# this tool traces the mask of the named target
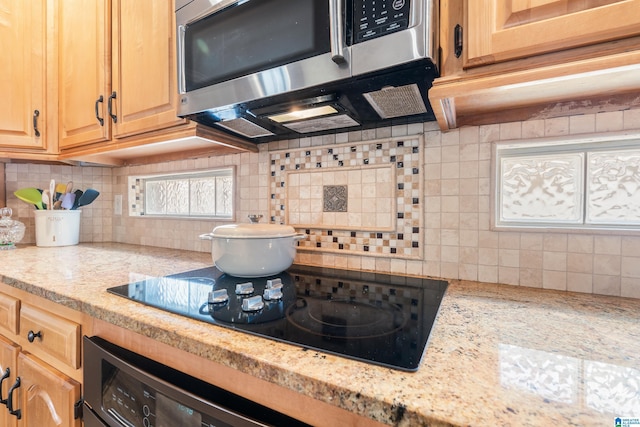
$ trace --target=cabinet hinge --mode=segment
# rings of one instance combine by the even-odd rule
[[[74,419],[82,419],[83,415],[83,406],[84,400],[81,398],[79,401],[74,404]]]
[[[459,58],[461,56],[463,49],[463,29],[460,24],[457,24],[454,29],[454,53],[456,58]]]

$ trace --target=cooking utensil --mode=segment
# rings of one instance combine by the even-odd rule
[[[13,194],[19,199],[27,203],[35,205],[37,209],[43,209],[42,198],[41,192],[35,188],[25,188],[17,190]]]
[[[212,241],[212,258],[216,267],[223,272],[234,276],[252,278],[274,275],[283,271],[290,267],[295,258],[297,241],[305,239],[308,235],[300,233],[296,233],[293,227],[284,225],[266,224],[237,224],[225,225],[214,228],[213,232],[200,235],[200,239]]]
[[[65,187],[64,193],[61,198],[62,199],[61,206],[64,209],[68,210],[72,209],[75,201],[76,197],[75,193],[72,193],[73,186],[73,182],[69,181]]]
[[[56,184],[55,179],[52,179],[51,178],[49,187],[50,203],[48,204],[49,208],[50,209],[54,208],[53,207],[53,204],[55,200]]]
[[[78,203],[80,199],[80,198],[83,194],[83,191],[78,189],[74,192],[75,198],[73,205],[71,209],[75,209],[74,210],[78,208]]]
[[[63,195],[62,200],[61,207],[68,210],[73,209],[74,204],[76,199],[76,194],[74,193],[68,192]]]
[[[43,190],[41,197],[41,201],[43,205],[43,209],[52,209],[52,201],[49,190]]]
[[[55,190],[56,192],[56,201],[61,199],[62,195],[66,193],[66,185],[61,183],[58,183],[56,186]]]
[[[84,206],[88,205],[94,201],[99,195],[100,194],[98,191],[89,188],[81,195],[77,205],[78,208]]]

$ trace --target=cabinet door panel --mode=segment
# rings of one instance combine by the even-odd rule
[[[45,148],[46,113],[44,92],[45,88],[45,0],[24,1],[20,0],[3,1],[0,11],[0,68],[2,75],[0,79],[0,93],[2,97],[0,104],[0,146],[22,148]],[[38,136],[34,126],[34,113],[37,109],[37,122]]]
[[[39,336],[25,346],[25,349],[31,351],[40,348],[49,355],[77,370],[80,365],[80,326],[76,323],[30,306],[26,304],[22,306],[20,314],[20,332],[22,337],[27,337],[30,332],[39,333]]]
[[[2,398],[7,399],[9,389],[15,383],[17,375],[17,360],[20,347],[0,336],[0,376],[4,375],[9,368],[9,376],[5,379],[3,381],[0,388]],[[13,427],[17,426],[17,418],[9,414],[9,412],[4,408],[0,406],[0,426]]]
[[[28,427],[56,426],[65,427],[81,427],[81,419],[74,419],[74,404],[80,400],[80,384],[27,353],[20,353],[18,357],[18,368],[21,380],[21,386],[19,390],[22,417],[21,426]]]
[[[465,35],[467,48],[467,66],[481,65],[529,56],[628,37],[640,34],[640,0],[592,0],[584,1],[562,0],[468,0],[466,4],[467,8],[468,30]]]
[[[177,91],[175,53],[175,14],[172,1],[136,0],[119,0],[113,2],[113,69],[113,90],[116,94],[115,100],[117,120],[114,124],[114,136],[120,137],[173,126],[185,121],[177,118]]]
[[[59,77],[60,129],[59,145],[61,149],[78,145],[109,140],[110,136],[110,121],[105,118],[107,111],[107,99],[110,93],[108,74],[110,47],[110,4],[105,0],[64,0],[59,3],[59,49],[60,73]],[[103,118],[102,124],[97,117]],[[101,96],[103,101],[97,102]]]
[[[0,328],[12,334],[18,334],[18,316],[20,305],[20,300],[0,292]]]

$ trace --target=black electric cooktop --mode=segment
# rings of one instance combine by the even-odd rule
[[[447,285],[445,281],[375,273],[332,269],[294,265],[288,270],[277,275],[261,278],[241,278],[223,274],[215,266],[164,277],[152,278],[108,289],[112,293],[150,306],[198,320],[244,332],[362,361],[408,371],[417,371]]]

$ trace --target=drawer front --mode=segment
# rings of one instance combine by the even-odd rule
[[[18,318],[20,306],[20,300],[0,292],[0,328],[14,334],[18,334]]]
[[[49,355],[75,369],[80,368],[80,348],[81,328],[79,324],[29,305],[23,303],[20,313],[20,334],[22,338],[26,338],[29,341],[23,345],[24,350],[36,353],[36,349],[40,349]]]

